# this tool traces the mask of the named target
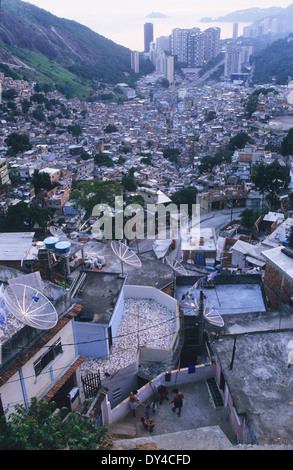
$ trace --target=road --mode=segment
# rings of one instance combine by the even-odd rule
[[[221,228],[227,225],[231,222],[231,210],[227,209],[226,210],[210,212],[204,215],[201,215],[200,227],[204,228],[208,228],[210,227],[214,228],[217,237]],[[241,212],[243,212],[244,208],[233,208],[232,220],[238,217]]]

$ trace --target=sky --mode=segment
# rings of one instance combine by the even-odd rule
[[[154,22],[154,36],[169,35],[174,27],[187,28],[195,26],[205,29],[210,24],[199,23],[200,18],[207,16],[214,19],[225,14],[238,10],[256,7],[265,8],[276,6],[284,8],[291,4],[293,0],[237,0],[237,2],[230,0],[206,0],[202,3],[198,0],[150,0],[144,1],[136,0],[51,0],[26,0],[31,3],[50,12],[56,16],[76,21],[90,28],[94,31],[119,44],[134,50],[143,50],[143,23],[148,22]],[[147,15],[153,12],[159,12],[167,15],[167,19],[159,20],[148,19]],[[223,31],[222,38],[229,37],[229,32]]]

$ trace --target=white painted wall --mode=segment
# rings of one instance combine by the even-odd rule
[[[76,358],[75,345],[75,341],[73,329],[73,321],[70,321],[47,343],[45,347],[40,349],[20,370],[20,371],[12,376],[0,389],[1,398],[6,418],[14,411],[15,404],[20,404],[29,405],[32,397],[36,397],[40,398],[48,392],[57,380],[61,377],[68,366]],[[44,370],[38,377],[36,377],[33,364],[42,354],[48,350],[51,345],[61,337],[62,351]]]
[[[155,392],[158,385],[163,384],[169,387],[174,387],[175,385],[179,385],[187,383],[195,383],[202,380],[206,380],[208,378],[215,377],[216,373],[216,365],[200,365],[195,367],[195,373],[189,374],[189,368],[187,368],[170,371],[170,381],[166,382],[165,379],[165,373],[162,373],[153,380],[138,390],[138,398],[142,403],[150,398]],[[112,409],[107,395],[102,404],[102,417],[104,426],[108,426],[123,419],[130,411],[129,403],[129,399],[127,398],[114,408]]]

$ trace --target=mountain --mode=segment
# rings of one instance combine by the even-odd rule
[[[273,16],[277,15],[283,11],[283,8],[279,7],[261,8],[252,8],[234,11],[224,16],[218,17],[215,21],[223,22],[225,21],[248,22],[253,22],[261,19],[267,16]]]
[[[286,85],[289,79],[293,77],[293,35],[289,35],[288,38],[281,38],[267,46],[266,48],[254,56],[254,67],[253,82],[256,84],[262,84],[275,83],[281,85]]]
[[[115,84],[120,82],[135,81],[134,74],[131,69],[130,50],[111,41],[77,22],[57,17],[42,9],[21,0],[2,0],[0,20],[0,62],[7,65],[20,76],[43,83],[53,84],[62,92],[72,96],[76,95],[86,99],[93,87],[97,88],[101,83],[110,83]]]
[[[293,3],[286,8],[278,7],[258,8],[258,7],[239,10],[230,13],[224,16],[219,17],[213,20],[210,18],[202,18],[201,21],[204,22],[208,21],[209,22],[213,21],[216,22],[249,22],[253,23],[261,20],[266,17],[271,17],[278,18],[285,21],[287,23],[287,27],[290,28],[293,23]]]

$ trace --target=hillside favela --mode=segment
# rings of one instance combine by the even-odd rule
[[[95,457],[100,464],[192,464],[195,450],[293,450],[293,4],[238,7],[238,2],[231,2],[224,14],[197,12],[194,2],[186,26],[176,16],[171,20],[164,0],[145,6],[133,48],[118,44],[110,37],[85,25],[85,14],[70,20],[70,2],[66,0],[69,15],[57,15],[50,1],[45,10],[38,1],[2,0],[0,7],[0,450],[96,450]],[[97,17],[97,2],[86,1],[87,16]],[[159,26],[164,22],[171,29],[163,35]],[[126,11],[134,3],[124,1]]]

